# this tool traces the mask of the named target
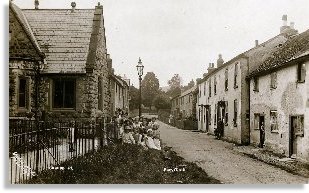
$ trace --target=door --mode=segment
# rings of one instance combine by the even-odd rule
[[[206,127],[206,132],[210,131],[209,130],[209,120],[210,122],[209,113],[209,108],[206,108],[206,113],[205,111],[206,117],[206,123],[205,121]]]
[[[295,157],[297,153],[297,148],[296,137],[296,133],[295,135],[297,128],[297,116],[291,116],[290,122],[289,137],[289,157]]]
[[[265,137],[265,120],[264,115],[260,115],[259,119],[259,123],[260,137],[260,142],[259,146],[262,148],[264,147]]]

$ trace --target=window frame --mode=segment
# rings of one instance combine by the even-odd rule
[[[238,88],[238,80],[237,82],[238,78],[238,66],[239,62],[237,62],[236,64],[235,62],[234,69],[234,89]]]
[[[259,92],[259,78],[258,77],[254,77],[253,80],[253,91],[258,92]]]
[[[52,81],[53,84],[52,89],[52,106],[51,104],[52,110],[75,110],[76,108],[76,93],[77,95],[76,88],[76,78],[70,77],[61,77],[57,78],[53,78]],[[73,81],[74,85],[73,92],[74,92],[73,99],[74,99],[73,103],[73,107],[57,107],[53,106],[55,105],[55,81],[60,81],[58,80],[63,81]],[[63,98],[62,100],[64,100]],[[63,103],[62,105],[64,105]],[[63,88],[63,85],[62,86]]]
[[[233,123],[234,127],[237,127],[237,123],[238,109],[238,101],[236,98],[234,101],[234,114]]]
[[[279,130],[278,125],[279,127],[278,122],[278,114],[277,110],[271,110],[270,113],[270,120],[269,118],[270,124],[270,129],[271,133],[279,133]],[[276,122],[274,123],[272,123],[272,114],[275,114],[276,116]],[[276,127],[276,129],[273,129],[273,125],[277,126]]]
[[[22,76],[18,78],[17,93],[17,106],[18,110],[25,111],[29,110],[30,98],[29,80],[29,77],[26,77]],[[20,94],[21,87],[20,89],[21,81],[22,80],[26,81],[25,82],[25,86],[23,96],[24,94],[24,102],[25,106],[20,106],[21,103],[20,98],[20,96],[21,92]]]
[[[306,75],[306,64],[304,63],[299,63],[297,66],[297,83],[305,83]],[[301,73],[304,71],[304,74]],[[303,75],[304,77],[301,76]]]
[[[225,85],[224,83],[225,87],[225,91],[228,91],[228,68],[226,68],[225,71]]]
[[[272,89],[276,89],[277,87],[277,72],[275,71],[276,72],[272,72],[270,75],[270,80],[271,78],[270,83],[270,88]]]

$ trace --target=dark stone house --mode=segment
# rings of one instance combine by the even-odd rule
[[[37,100],[37,109],[39,109],[39,114],[45,118],[53,119],[57,118],[66,119],[94,119],[98,117],[107,116],[111,116],[110,99],[109,75],[111,71],[111,65],[108,64],[103,12],[103,6],[99,4],[93,9],[75,9],[76,4],[72,3],[71,9],[30,9],[21,10],[17,6],[10,2],[10,113],[10,117],[22,117],[26,116],[24,112],[35,112],[33,103]],[[34,77],[38,78],[38,87],[39,95],[35,95],[34,81]]]

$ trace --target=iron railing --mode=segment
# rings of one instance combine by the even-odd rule
[[[25,182],[43,170],[59,167],[62,162],[85,154],[117,140],[119,137],[117,125],[112,123],[108,123],[108,118],[103,118],[93,123],[87,123],[75,121],[67,122],[46,122],[33,120],[11,119],[9,121],[9,172],[10,174],[9,179],[12,184]]]

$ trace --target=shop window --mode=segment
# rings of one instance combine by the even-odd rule
[[[59,78],[61,79],[55,79],[54,82],[53,102],[53,108],[75,108],[75,80],[73,79],[65,79]]]
[[[278,119],[277,115],[277,111],[270,111],[270,122],[271,132],[276,132],[277,134],[278,130],[278,124],[277,117]]]
[[[306,71],[306,67],[304,63],[302,64],[298,64],[297,71],[297,80],[300,84],[301,83],[305,82]]]

